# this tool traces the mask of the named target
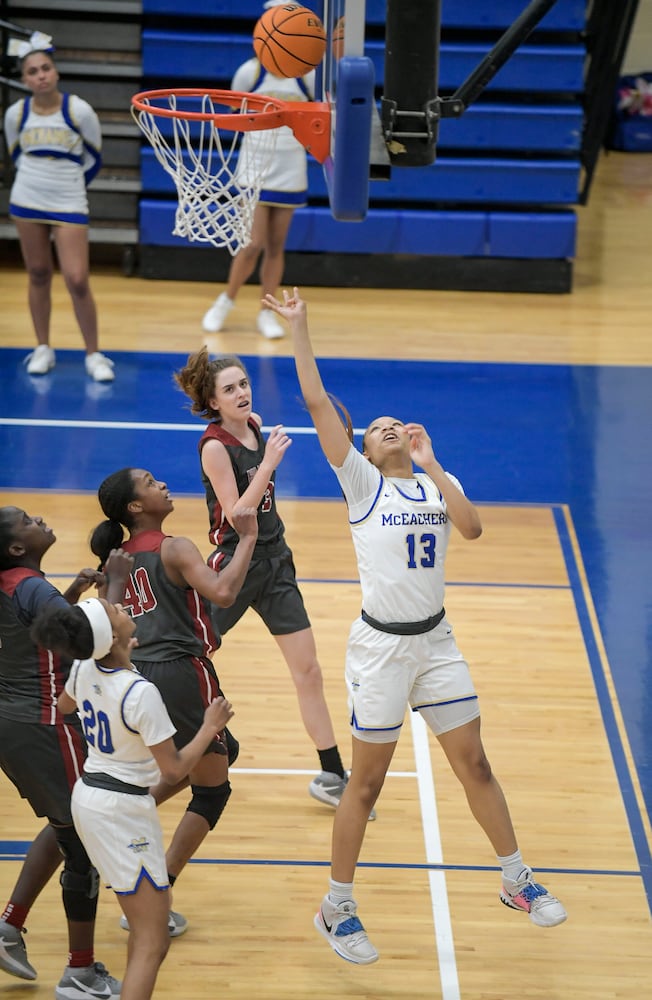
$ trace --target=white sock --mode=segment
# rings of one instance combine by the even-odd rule
[[[511,855],[503,857],[497,856],[502,869],[504,878],[510,882],[515,883],[519,881],[519,877],[524,873],[526,867],[521,856],[520,850],[518,850]]]
[[[353,882],[343,884],[330,878],[329,883],[329,892],[328,894],[330,901],[336,905],[343,902],[353,900]]]

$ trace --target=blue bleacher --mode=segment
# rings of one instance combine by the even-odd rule
[[[516,19],[526,6],[528,0],[502,0],[490,4],[485,0],[442,0],[442,24],[444,28],[496,29],[504,30]],[[150,15],[177,15],[185,17],[240,18],[253,24],[261,13],[263,3],[258,0],[194,0],[190,10],[185,0],[143,0],[143,13]],[[558,0],[554,6],[543,19],[538,30],[557,31],[581,31],[585,26],[586,0]],[[366,0],[366,22],[371,25],[383,25],[386,18],[386,0]],[[317,2],[312,5],[317,10]]]
[[[431,167],[393,170],[391,180],[370,181],[370,199],[372,203],[399,202],[406,204],[444,202],[515,204],[576,204],[580,171],[577,160],[568,161],[491,159],[476,158],[469,160],[451,157],[439,157]],[[174,182],[157,161],[152,148],[143,148],[141,155],[141,178],[143,191],[149,194],[174,195]],[[310,198],[326,200],[327,190],[321,165],[311,158],[308,167]]]
[[[481,151],[511,151],[526,154],[536,153],[577,154],[580,148],[584,116],[581,107],[549,104],[525,105],[501,103],[484,103],[470,106],[460,118],[441,120],[439,129],[438,156],[450,149]],[[162,133],[167,136],[172,135],[172,126],[169,119],[160,119],[159,124]]]
[[[202,86],[215,87],[220,82],[228,84],[239,66],[254,55],[250,36],[186,31],[181,45],[178,31],[145,29],[142,36],[143,73],[146,78],[159,81],[158,86],[165,87],[187,79],[200,80]],[[585,48],[576,44],[543,46],[530,44],[521,46],[499,71],[487,88],[487,92],[508,90],[518,93],[576,93],[582,90]],[[439,86],[442,91],[453,91],[471,73],[491,48],[490,44],[456,42],[442,43],[440,51]],[[373,62],[377,86],[382,86],[384,74],[384,45],[382,41],[369,41],[365,47],[365,53]]]
[[[577,204],[581,170],[579,150],[582,138],[586,3],[582,0],[558,0],[531,36],[502,67],[476,103],[458,119],[441,120],[436,162],[428,168],[393,168],[390,181],[371,181],[369,215],[363,223],[337,223],[329,214],[322,168],[309,157],[309,206],[294,213],[287,251],[377,254],[454,255],[477,258],[572,259],[575,251],[576,219],[572,206]],[[181,0],[144,0],[143,61],[144,87],[228,87],[237,66],[252,56],[251,29],[262,10],[261,0],[195,0],[189,12]],[[468,77],[498,38],[526,7],[528,0],[465,0],[443,0],[438,93],[447,97]],[[184,246],[184,241],[172,236],[176,196],[172,183],[156,161],[150,146],[142,145],[141,243],[157,246]],[[378,95],[383,91],[384,45],[382,38],[386,0],[366,0],[367,37],[365,51],[374,64]],[[211,29],[195,24],[193,18],[210,19]]]

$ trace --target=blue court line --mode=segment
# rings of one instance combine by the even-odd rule
[[[567,524],[562,507],[553,507],[553,513],[579,620],[580,627],[588,657],[597,697],[618,780],[619,785],[649,906],[652,913],[652,857],[633,782],[617,722],[595,634],[589,614],[587,603]]]
[[[456,581],[446,580],[446,587],[478,587],[490,589],[523,589],[557,591],[567,591],[572,589],[569,584],[543,584],[515,582],[508,582],[496,583],[492,581]],[[300,585],[309,584],[348,585],[360,585],[359,579],[353,578],[348,579],[334,578],[307,578],[297,577],[297,581]],[[54,569],[48,569],[48,576],[60,579],[76,579],[77,574],[58,572]]]
[[[188,864],[261,867],[259,866],[304,868],[308,867],[323,868],[330,867],[330,860],[323,860],[227,858],[191,858]],[[360,861],[357,867],[371,869],[398,870],[480,872],[500,873],[500,867],[492,865],[475,865],[432,863],[368,862]],[[641,872],[634,870],[537,867],[536,874],[540,874],[627,877],[641,878]],[[8,841],[0,841],[0,861],[22,861],[31,845],[30,841]]]

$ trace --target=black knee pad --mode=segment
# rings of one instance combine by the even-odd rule
[[[60,877],[64,908],[68,919],[74,921],[89,922],[95,919],[98,901],[99,883],[99,874],[92,864],[78,835],[73,827],[56,827],[55,831],[59,848],[64,858],[64,867]]]
[[[230,782],[228,780],[219,786],[203,786],[191,785],[193,796],[186,810],[201,815],[207,822],[211,830],[215,827],[224,809],[231,794]]]

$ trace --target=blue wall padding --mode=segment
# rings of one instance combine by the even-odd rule
[[[365,222],[349,223],[334,221],[328,208],[309,207],[295,211],[287,243],[288,252],[383,253],[387,254],[452,255],[479,257],[566,258],[573,255],[575,246],[576,218],[573,211],[543,212],[526,211],[516,212],[435,210],[405,211],[388,211],[381,208],[371,208]],[[175,204],[171,202],[142,199],[140,205],[141,244],[161,246],[201,246],[171,235],[174,224]]]

